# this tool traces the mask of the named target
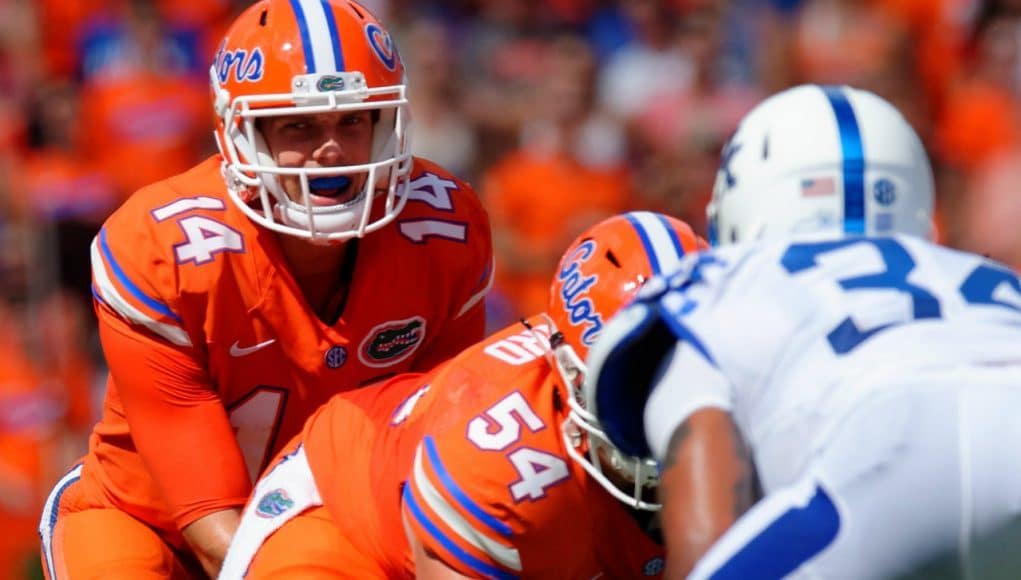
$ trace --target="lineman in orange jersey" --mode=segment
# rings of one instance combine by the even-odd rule
[[[630,299],[649,275],[670,269],[684,252],[704,247],[685,223],[656,214],[636,211],[606,219],[578,237],[562,259],[551,289],[550,316],[539,315],[494,334],[429,373],[404,375],[375,386],[336,396],[314,415],[257,484],[225,562],[221,578],[251,578],[306,577],[317,574],[351,578],[448,577],[550,577],[567,578],[659,576],[664,555],[650,524],[657,506],[646,497],[656,484],[656,465],[618,454],[598,433],[587,432],[584,402],[578,399],[583,356],[609,316]]]
[[[93,431],[88,455],[54,487],[40,522],[44,564],[50,578],[110,576],[150,578],[217,572],[256,475],[328,397],[395,373],[430,369],[484,336],[484,296],[493,275],[488,218],[471,188],[434,164],[410,156],[406,134],[408,123],[403,68],[390,36],[365,8],[347,0],[262,0],[240,15],[227,33],[210,71],[221,153],[185,173],[138,191],[106,222],[92,246],[93,291],[110,377],[102,419]]]

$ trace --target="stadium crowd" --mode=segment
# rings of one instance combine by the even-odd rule
[[[577,234],[607,216],[627,210],[651,210],[677,216],[705,235],[705,212],[722,147],[739,119],[766,95],[799,83],[848,84],[876,92],[896,105],[921,136],[935,164],[939,241],[1021,267],[1021,198],[1012,191],[1021,176],[1021,0],[374,0],[365,2],[390,28],[409,72],[413,154],[438,162],[475,186],[492,220],[498,274],[487,304],[490,330],[522,315],[545,310],[550,276],[562,251]],[[36,529],[42,502],[61,470],[82,454],[102,396],[104,369],[91,308],[89,246],[105,217],[139,187],[181,172],[215,151],[208,68],[224,29],[250,0],[0,0],[0,323],[0,518],[7,533],[0,535],[0,578],[40,576]]]

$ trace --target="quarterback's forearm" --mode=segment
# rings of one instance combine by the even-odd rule
[[[182,531],[183,535],[200,563],[210,578],[217,578],[232,538],[239,525],[241,509],[231,508],[207,515],[186,526]]]

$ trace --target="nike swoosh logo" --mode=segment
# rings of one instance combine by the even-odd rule
[[[276,339],[272,339],[259,343],[249,347],[240,347],[237,340],[231,345],[229,353],[233,357],[241,357],[246,356],[274,343]]]

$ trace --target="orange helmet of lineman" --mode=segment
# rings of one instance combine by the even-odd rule
[[[672,272],[684,254],[706,248],[706,244],[682,221],[660,214],[648,212],[631,212],[611,217],[588,229],[573,242],[563,256],[555,273],[550,293],[548,313],[551,319],[553,363],[562,377],[568,390],[569,415],[562,426],[568,453],[613,496],[634,508],[650,510],[658,509],[659,505],[644,498],[644,491],[658,484],[658,470],[653,460],[624,455],[610,443],[603,432],[596,417],[588,411],[580,388],[586,371],[584,359],[610,317],[632,300],[644,282],[652,276]]]

